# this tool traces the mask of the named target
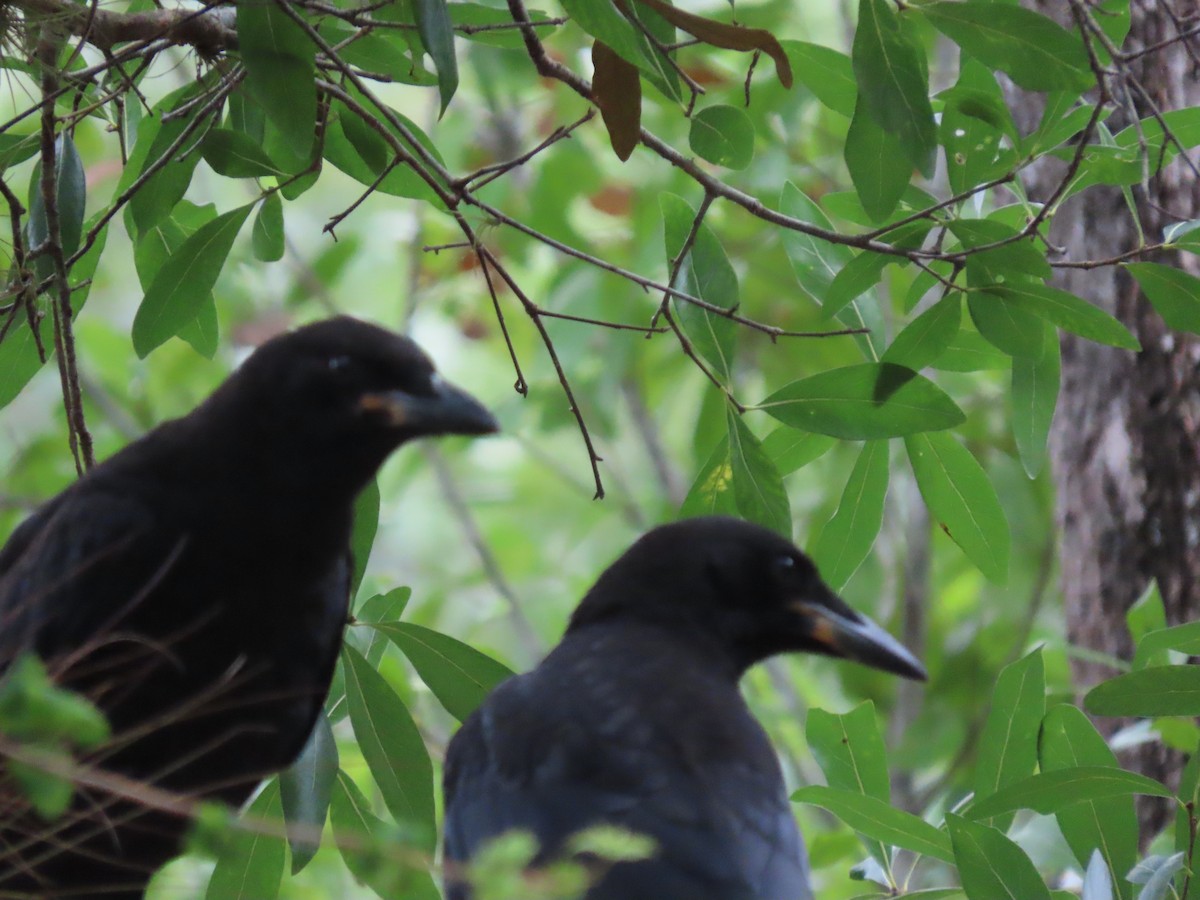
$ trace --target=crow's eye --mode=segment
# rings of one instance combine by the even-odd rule
[[[794,573],[797,569],[797,562],[794,557],[787,555],[777,557],[774,561],[774,567],[779,574],[784,575],[789,575]]]
[[[327,361],[327,368],[332,372],[344,374],[352,367],[352,361],[349,356],[343,355],[331,356]]]

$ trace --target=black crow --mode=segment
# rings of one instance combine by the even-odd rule
[[[28,650],[41,656],[57,684],[89,697],[108,717],[114,738],[86,762],[182,795],[241,804],[261,779],[291,764],[305,743],[326,697],[347,616],[351,567],[349,544],[355,498],[392,451],[410,439],[431,435],[492,433],[496,421],[477,401],[440,379],[427,357],[411,340],[351,318],[339,317],[297,329],[264,343],[205,401],[187,416],[165,423],[105,461],[43,506],[17,528],[0,554],[0,669]],[[80,790],[66,816],[48,823],[18,808],[14,786],[0,785],[0,896],[137,898],[154,870],[178,852],[187,823],[94,789]]]
[[[779,652],[811,652],[850,659],[915,679],[926,677],[920,662],[886,632],[848,607],[822,582],[809,558],[772,531],[730,518],[708,516],[659,527],[642,537],[599,578],[573,615],[562,641],[534,671],[503,682],[465,723],[450,744],[445,767],[445,850],[449,896],[457,900],[470,896],[461,869],[488,840],[514,828],[532,832],[542,848],[534,864],[556,859],[573,832],[604,823],[650,836],[658,848],[649,860],[618,862],[602,874],[587,893],[588,900],[812,900],[807,860],[773,748],[738,691],[737,683],[749,666]]]

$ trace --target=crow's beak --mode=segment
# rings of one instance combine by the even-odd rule
[[[367,393],[358,401],[361,412],[382,417],[392,427],[403,427],[417,434],[430,436],[449,434],[478,435],[496,432],[500,426],[490,412],[469,394],[439,378],[434,379],[434,392],[430,395],[418,395],[399,390]]]
[[[840,609],[832,608],[824,602],[798,601],[792,608],[806,620],[808,635],[827,653],[915,680],[927,680],[927,672],[921,663],[897,640],[877,624],[845,606],[831,591],[830,596]]]

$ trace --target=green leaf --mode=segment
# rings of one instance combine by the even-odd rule
[[[156,105],[152,113],[143,117],[137,128],[137,138],[133,150],[118,182],[118,191],[123,191],[163,158],[167,151],[202,110],[203,104],[195,105],[195,101],[207,87],[203,81],[197,81],[169,95]],[[178,150],[151,176],[145,180],[129,202],[125,221],[132,235],[137,235],[159,223],[169,215],[186,192],[196,166],[201,159],[198,145],[189,144],[182,153]],[[181,110],[190,104],[190,108],[166,122],[161,121],[166,114]],[[193,135],[205,127],[200,125]]]
[[[398,622],[411,597],[411,588],[402,585],[384,594],[376,594],[364,601],[355,613],[355,623],[362,625],[390,624]],[[356,644],[372,667],[378,667],[389,642],[385,634],[374,628],[353,629],[349,635],[365,635],[365,638],[357,640]]]
[[[850,248],[841,244],[831,243],[795,230],[787,229],[782,232],[783,246],[801,286],[819,302],[825,303],[834,279],[854,256]],[[833,226],[825,212],[791,182],[785,184],[781,195],[780,208],[783,213],[827,230],[833,230]],[[876,304],[865,304],[860,308],[857,304],[851,303],[835,317],[849,327],[859,328],[867,324],[866,315],[879,324],[878,333],[883,334],[882,317]],[[867,359],[878,359],[880,338],[869,332],[853,337]]]
[[[635,29],[626,18],[620,15],[611,0],[560,0],[560,4],[565,10],[573,23],[614,51],[625,60],[643,69],[647,69],[649,64],[645,57]]]
[[[994,489],[985,472],[969,451],[948,434],[931,432],[907,437],[905,441],[908,454],[921,494],[936,522],[988,578],[998,583],[1006,582],[1010,549],[1010,537],[1008,524]]]
[[[1124,876],[1133,866],[1137,855],[1138,825],[1132,797],[1122,796],[1104,799],[1090,800],[1059,810],[1055,814],[1061,832],[1081,865],[1088,863],[1094,848],[1098,848],[1111,873],[1120,897],[1128,899],[1132,892]],[[1039,764],[1042,772],[1052,772],[1078,766],[1118,766],[1117,759],[1105,740],[1082,712],[1072,705],[1060,704],[1049,711],[1043,721],[1039,741]]]
[[[194,319],[215,285],[237,234],[254,204],[248,204],[217,217],[193,233],[163,265],[147,290],[134,318],[132,333],[134,347],[139,358],[143,358]]]
[[[928,76],[922,49],[903,33],[898,16],[885,0],[859,0],[859,17],[852,50],[852,64],[859,90],[859,102],[878,126],[897,139],[908,161],[927,177],[932,177],[936,151],[936,133],[932,108],[928,96]]]
[[[1033,479],[1040,473],[1046,457],[1046,444],[1056,405],[1060,384],[1061,361],[1057,331],[1051,327],[1043,330],[1043,353],[1039,356],[1017,356],[1013,358],[1011,390],[1013,411],[1012,418],[1014,436],[1022,464],[1028,476]]]
[[[99,746],[108,740],[111,734],[109,725],[103,714],[85,697],[55,684],[51,679],[44,663],[36,656],[28,652],[21,656],[6,669],[5,677],[0,683],[0,731],[11,738],[34,744],[51,745],[66,744],[89,748]],[[73,790],[69,783],[66,797],[68,802]]]
[[[267,116],[285,138],[283,145],[292,158],[286,161],[290,169],[307,163],[311,156],[314,144],[317,107],[314,67],[315,47],[303,30],[278,4],[272,3],[242,3],[237,5],[237,27],[239,48],[246,71],[246,88],[263,108]]]
[[[237,178],[248,177],[261,177],[286,174],[270,158],[259,143],[243,132],[224,128],[212,128],[201,143],[201,154],[210,167],[220,175]]]
[[[412,27],[415,23],[415,16],[399,17],[387,14],[398,7],[394,5],[380,9],[380,18],[390,21],[396,18],[407,18],[408,29],[381,29],[365,33],[350,26],[336,27],[328,24],[322,29],[332,44],[350,40],[338,49],[338,55],[344,61],[365,71],[389,76],[400,83],[427,86],[438,84],[437,75],[426,70],[423,65],[423,48]],[[412,44],[418,45],[415,52]]]
[[[806,734],[810,750],[821,767],[829,787],[861,794],[887,803],[890,799],[890,788],[887,769],[886,749],[879,731],[874,706],[870,701],[865,701],[846,714],[838,715],[816,708],[809,710],[806,725]],[[881,863],[886,859],[886,850],[880,843],[867,840],[868,851]]]
[[[964,890],[969,900],[1051,900],[1051,894],[1035,867],[1023,850],[997,829],[967,820],[959,816],[947,815],[946,820]]]
[[[869,251],[863,251],[852,257],[833,278],[823,299],[822,318],[827,320],[842,311],[846,306],[878,283],[886,266],[893,261],[888,255]]]
[[[975,279],[990,282],[1033,278],[1044,279],[1051,277],[1052,271],[1044,255],[1037,247],[1032,236],[1012,241],[1019,232],[1011,225],[991,219],[954,219],[948,226],[965,250],[972,251],[966,258],[966,269]],[[973,249],[1008,240],[1010,242],[985,250]]]
[[[696,154],[708,162],[735,170],[746,169],[753,159],[755,131],[753,123],[748,115],[739,108],[728,105],[713,105],[700,110],[691,117],[689,145]]]
[[[896,364],[917,371],[931,364],[941,356],[959,331],[961,322],[961,299],[958,292],[951,292],[907,325],[896,337],[883,355],[883,362]]]
[[[1046,325],[1041,319],[1029,311],[986,292],[970,291],[967,296],[969,314],[980,334],[992,345],[1012,356],[1035,356],[1041,353],[1044,347]]]
[[[831,370],[790,383],[763,400],[758,406],[787,425],[847,440],[866,440],[902,436],[921,431],[950,428],[964,421],[965,416],[949,397],[929,380],[905,368],[888,363],[868,363]]]
[[[7,132],[0,132],[0,172],[17,165],[33,156],[40,149],[40,133],[24,134]]]
[[[844,146],[844,159],[853,184],[865,210],[874,222],[882,222],[895,210],[911,179],[913,168],[899,139],[879,126],[867,108],[867,94],[860,93]]]
[[[417,28],[422,44],[432,59],[437,73],[442,115],[457,89],[459,79],[453,39],[453,26],[445,0],[413,0]]]
[[[836,442],[833,438],[785,426],[780,426],[767,435],[763,442],[763,450],[775,465],[781,476],[785,476],[798,470],[821,456],[834,446]]]
[[[211,293],[198,304],[195,317],[182,325],[177,334],[179,338],[187,343],[200,355],[207,359],[214,359],[219,343],[219,324],[214,300]]]
[[[59,221],[59,243],[64,257],[71,257],[80,246],[86,203],[86,178],[82,163],[74,143],[68,134],[62,132],[55,140],[55,198]],[[31,176],[27,230],[28,234],[28,250],[41,245],[49,239],[49,227],[42,195],[41,178],[41,166],[39,161]],[[54,273],[54,263],[47,254],[34,261],[34,269],[39,278],[47,278]]]
[[[167,260],[171,258],[191,235],[217,217],[216,207],[210,204],[201,207],[184,200],[179,202],[169,216],[143,231],[135,240],[134,261],[139,283],[143,290],[147,290]]]
[[[717,238],[703,223],[681,265],[673,287],[712,304],[729,309],[738,306],[738,283],[736,274]],[[729,378],[735,339],[735,326],[732,320],[684,301],[672,301],[680,323],[696,349],[725,379]],[[664,193],[659,197],[663,215],[666,258],[668,266],[675,260],[692,230],[696,213],[686,201],[674,194]]]
[[[419,861],[420,857],[394,829],[373,814],[370,804],[356,785],[344,771],[339,771],[334,786],[330,809],[330,818],[335,839],[347,868],[359,884],[365,884],[385,900],[438,900],[440,896],[427,870]]]
[[[856,792],[888,803],[890,796],[890,786],[887,768],[886,749],[879,729],[874,705],[869,701],[864,701],[847,714],[835,714],[816,708],[810,710],[807,718],[806,731],[809,747],[821,768],[829,787]]]
[[[853,829],[875,840],[948,862],[953,859],[949,840],[945,834],[916,816],[892,807],[885,801],[853,791],[815,785],[801,788],[792,795],[792,801],[820,806],[832,813]]]
[[[844,489],[836,512],[822,530],[813,550],[813,557],[824,580],[835,591],[843,587],[868,554],[881,527],[889,473],[888,443],[884,441],[869,441],[864,444]]]
[[[1023,658],[1005,667],[998,676],[989,712],[980,741],[975,783],[976,805],[982,804],[1004,787],[1024,778],[1034,771],[1038,757],[1037,738],[1040,724],[1045,713],[1045,685],[1044,664],[1040,650],[1035,650]],[[1004,831],[1012,817],[1005,815],[997,825]]]
[[[1088,87],[1093,81],[1086,53],[1078,37],[1043,15],[1014,4],[1000,3],[967,3],[942,1],[921,4],[918,8],[931,24],[972,56],[989,67],[1005,72],[1019,86],[1035,91],[1073,90],[1080,91]]]
[[[728,437],[734,496],[738,512],[741,517],[769,528],[790,539],[792,534],[792,520],[789,500],[780,473],[758,439],[745,423],[737,412],[730,408],[727,412]]]
[[[286,852],[285,843],[281,838],[256,832],[240,833],[226,844],[212,873],[205,895],[206,900],[274,900],[278,895],[284,868]],[[278,823],[281,819],[281,800],[278,780],[272,779],[245,812],[246,819]]]
[[[1126,611],[1126,627],[1135,644],[1141,643],[1141,638],[1155,631],[1166,628],[1166,608],[1163,604],[1163,594],[1158,588],[1158,581],[1151,578],[1145,589]],[[1153,666],[1164,666],[1170,662],[1170,656],[1164,652],[1160,653],[1142,654],[1134,653],[1134,668],[1144,668],[1148,665]]]
[[[1109,716],[1200,716],[1200,667],[1188,665],[1150,667],[1124,674],[1097,685],[1085,696],[1085,709],[1094,715]]]
[[[976,331],[963,329],[950,342],[946,349],[934,364],[934,368],[946,371],[969,372],[1007,369],[1011,363],[1011,358],[998,350],[995,346]]]
[[[800,41],[785,40],[780,42],[790,62],[796,77],[825,106],[849,118],[854,114],[858,90],[855,82],[852,64],[848,56],[834,49],[817,44]]]
[[[1176,268],[1156,263],[1130,263],[1125,267],[1136,280],[1149,301],[1171,329],[1200,334],[1200,279]]]
[[[302,870],[312,859],[320,845],[320,835],[325,823],[333,786],[339,766],[338,754],[334,737],[328,718],[322,712],[317,718],[314,729],[299,757],[280,774],[279,783],[284,820],[288,828],[288,837],[292,860],[291,871],[293,875]]]
[[[836,277],[855,256],[854,250],[845,245],[828,242],[799,231],[789,229],[782,232],[782,239],[785,251],[803,288],[820,302],[825,303],[827,293]],[[822,209],[793,183],[787,182],[782,191],[780,209],[785,214],[831,231],[834,227]]]
[[[728,436],[723,436],[698,473],[679,510],[679,518],[690,518],[705,515],[736,515],[737,507],[733,490],[733,471]]]
[[[1041,318],[1063,329],[1095,342],[1124,349],[1136,351],[1141,349],[1140,343],[1122,323],[1101,309],[1070,293],[1044,285],[1031,283],[1009,283],[985,287],[983,293],[998,298],[1006,305]]]
[[[1163,797],[1173,796],[1170,790],[1160,783],[1149,778],[1114,766],[1077,766],[1033,775],[1011,784],[970,806],[965,815],[974,820],[989,818],[1022,809],[1031,809],[1046,816],[1085,801],[1095,801],[1138,794]]]
[[[1179,626],[1150,631],[1138,641],[1133,664],[1134,669],[1145,668],[1149,660],[1159,658],[1169,650],[1185,653],[1190,656],[1200,655],[1200,622],[1190,622]]]
[[[387,636],[406,656],[443,707],[461,722],[474,710],[499,683],[513,675],[512,671],[500,662],[449,636],[415,624],[400,622],[374,624],[373,628]]]
[[[360,749],[388,809],[397,822],[414,829],[413,842],[424,849],[432,850],[436,842],[433,789],[433,769],[421,735],[400,697],[358,651],[346,643],[342,651],[349,714]]]
[[[350,545],[353,568],[350,589],[352,599],[356,595],[366,569],[378,526],[381,499],[377,480],[372,479],[356,498],[354,512],[354,519]]]
[[[283,205],[278,192],[271,192],[264,197],[252,225],[252,250],[256,259],[265,262],[272,262],[281,259],[285,251]]]

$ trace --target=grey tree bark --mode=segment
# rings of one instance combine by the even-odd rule
[[[1144,349],[1136,355],[1066,335],[1062,339],[1062,388],[1051,440],[1061,544],[1061,576],[1071,643],[1128,660],[1133,650],[1124,615],[1152,579],[1157,579],[1171,625],[1200,614],[1200,339],[1168,330],[1122,267],[1110,266],[1093,269],[1059,269],[1057,284],[1115,315],[1137,335]],[[1117,110],[1107,123],[1113,131],[1159,111],[1200,104],[1198,41],[1194,36],[1124,62],[1110,84]],[[1068,201],[1055,218],[1050,238],[1072,260],[1111,258],[1140,246],[1134,215],[1119,189],[1102,187]],[[1188,161],[1180,160],[1133,190],[1137,217],[1149,243],[1158,240],[1166,225],[1200,217],[1200,180]],[[1123,49],[1127,54],[1177,38],[1182,25],[1167,0],[1132,0],[1132,27]],[[1123,761],[1146,774],[1174,783],[1182,766],[1182,757],[1156,743],[1137,748]],[[1079,691],[1116,673],[1102,663],[1076,658],[1073,669]],[[1162,804],[1139,808],[1144,843],[1165,824],[1170,811]],[[1162,253],[1149,259],[1200,273],[1195,256]],[[1067,25],[1070,14],[1062,0],[1036,0],[1034,6]],[[1041,99],[1025,94],[1017,100],[1022,120],[1035,123]],[[1045,196],[1056,181],[1048,169],[1038,173],[1034,189]],[[1096,724],[1109,733],[1120,723],[1101,721]]]

